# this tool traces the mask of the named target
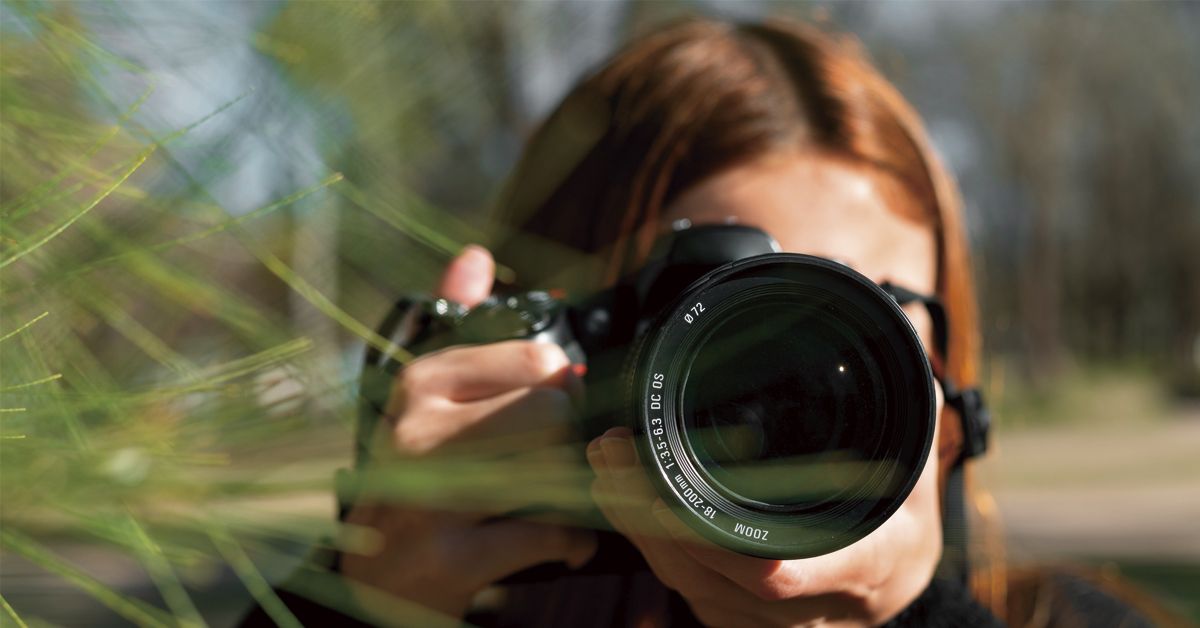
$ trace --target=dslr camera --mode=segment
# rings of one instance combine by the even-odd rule
[[[661,238],[646,265],[607,290],[570,302],[543,291],[495,295],[474,308],[428,297],[401,300],[381,326],[380,334],[417,355],[450,346],[524,338],[561,345],[573,362],[586,364],[587,409],[583,412],[580,435],[591,438],[618,424],[632,428],[640,457],[662,498],[695,532],[721,546],[748,555],[778,559],[810,557],[836,551],[868,535],[896,511],[916,484],[934,440],[935,400],[932,371],[924,346],[900,305],[917,299],[931,306],[938,344],[945,346],[945,316],[933,300],[893,286],[877,284],[844,264],[818,257],[780,252],[778,244],[762,230],[736,225],[685,227]],[[361,380],[360,462],[366,454],[362,436],[371,434],[399,364],[388,352],[370,349]]]

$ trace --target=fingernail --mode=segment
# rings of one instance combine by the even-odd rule
[[[586,449],[586,455],[590,464],[594,467],[604,467],[606,463],[605,456],[601,446],[602,437],[591,440]]]
[[[469,268],[473,271],[487,271],[490,260],[490,254],[484,247],[474,244],[470,244],[462,249],[457,257]]]

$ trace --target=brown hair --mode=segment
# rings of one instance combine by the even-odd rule
[[[937,240],[937,294],[946,306],[950,334],[946,356],[935,356],[936,368],[963,387],[977,384],[980,346],[973,286],[959,196],[951,178],[934,153],[919,118],[896,89],[871,66],[854,39],[830,36],[807,24],[781,20],[736,25],[705,19],[689,19],[637,39],[574,88],[531,139],[499,207],[502,222],[520,234],[500,247],[498,259],[510,265],[524,283],[571,282],[570,275],[555,274],[544,267],[547,247],[585,254],[575,272],[604,275],[611,282],[622,268],[646,257],[664,209],[687,188],[718,172],[772,152],[792,149],[817,150],[866,164],[898,180],[917,202],[921,215],[908,217],[932,226]],[[962,431],[958,420],[945,420],[938,441],[942,480],[961,449]],[[983,602],[1000,611],[994,588]]]
[[[979,344],[972,279],[959,198],[950,176],[933,153],[919,119],[900,94],[866,60],[853,40],[831,37],[806,24],[779,20],[753,25],[734,25],[694,18],[653,33],[632,43],[573,89],[531,139],[499,207],[500,220],[525,236],[534,235],[583,253],[604,254],[616,262],[603,266],[609,280],[624,261],[645,256],[653,240],[655,224],[663,209],[688,188],[715,173],[772,151],[794,148],[818,149],[866,163],[898,179],[920,204],[924,219],[936,230],[938,249],[937,293],[947,306],[951,335],[943,369],[960,385],[976,384]],[[529,254],[525,239],[520,246],[503,247],[501,256],[523,279],[545,280],[541,254]]]

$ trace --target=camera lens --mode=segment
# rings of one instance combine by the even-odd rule
[[[884,385],[863,331],[839,319],[822,315],[812,299],[789,296],[751,300],[715,323],[698,346],[687,369],[681,412],[686,429],[685,435],[703,471],[733,499],[785,506],[832,498],[842,485],[797,480],[796,472],[820,469],[825,480],[848,481],[837,473],[846,466],[839,462],[870,457],[873,444],[872,430],[881,406],[879,397]]]
[[[840,264],[806,255],[772,254],[731,263],[698,280],[645,334],[635,358],[630,400],[640,432],[641,454],[658,472],[652,473],[664,498],[698,532],[720,544],[744,553],[775,558],[796,558],[824,554],[855,542],[882,524],[904,501],[922,470],[932,441],[934,412],[932,380],[924,350],[910,323],[891,297],[865,277]]]

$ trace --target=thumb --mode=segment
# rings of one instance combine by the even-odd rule
[[[495,262],[487,249],[477,245],[469,245],[449,263],[438,284],[436,295],[462,304],[472,308],[490,295],[495,273]]]

